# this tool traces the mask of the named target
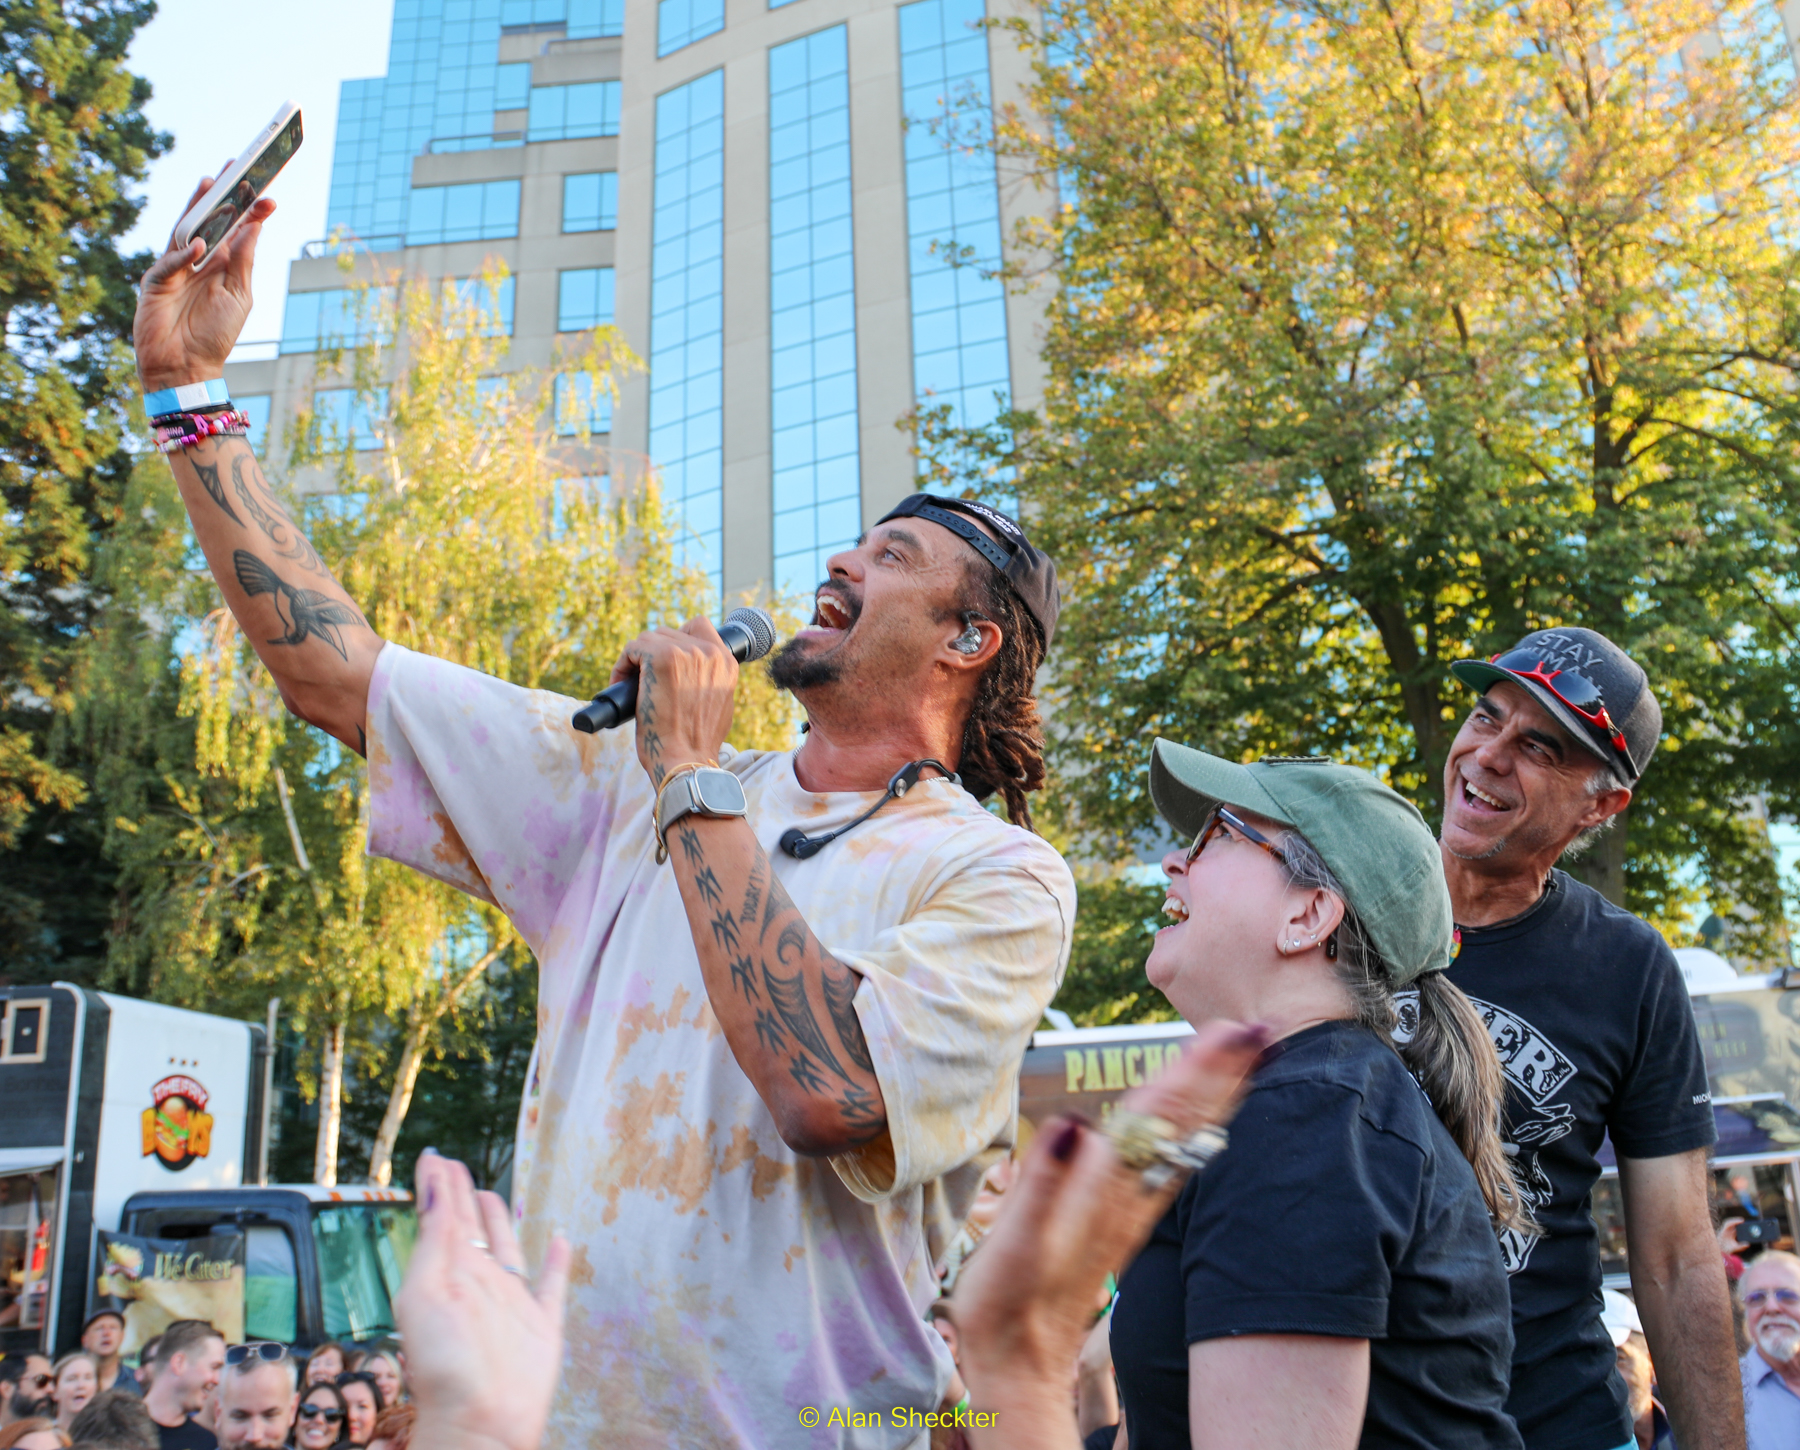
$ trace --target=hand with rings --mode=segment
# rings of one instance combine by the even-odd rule
[[[419,1159],[416,1179],[420,1227],[414,1252],[395,1307],[406,1348],[408,1376],[419,1412],[413,1440],[434,1450],[537,1450],[562,1363],[562,1325],[570,1256],[568,1244],[559,1237],[548,1247],[537,1289],[532,1288],[504,1201],[492,1193],[477,1193],[464,1165],[429,1153]]]

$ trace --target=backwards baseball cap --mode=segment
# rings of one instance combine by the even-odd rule
[[[1485,660],[1466,660],[1451,664],[1452,674],[1481,693],[1502,680],[1520,685],[1598,758],[1616,768],[1628,784],[1636,784],[1655,750],[1662,728],[1662,711],[1650,689],[1645,671],[1614,643],[1594,630],[1573,627],[1542,630],[1528,635],[1512,648]]]
[[[1150,766],[1150,793],[1157,810],[1183,836],[1196,837],[1219,805],[1245,810],[1293,829],[1315,848],[1343,888],[1396,986],[1450,965],[1454,919],[1438,843],[1417,808],[1366,771],[1318,757],[1265,757],[1255,764],[1238,764],[1159,738],[1154,742]]]
[[[904,517],[918,517],[939,524],[965,540],[1004,577],[1041,630],[1046,651],[1050,645],[1060,608],[1055,568],[1049,558],[1030,543],[1018,522],[987,505],[967,500],[916,493],[909,496],[876,522],[881,523]],[[978,519],[995,532],[998,543],[969,520]]]

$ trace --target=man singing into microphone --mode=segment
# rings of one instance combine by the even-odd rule
[[[771,671],[805,706],[811,730],[796,752],[735,752],[727,745],[737,664],[705,619],[639,637],[614,673],[639,677],[637,726],[587,737],[569,727],[577,701],[523,689],[380,640],[311,551],[276,551],[258,520],[290,527],[242,437],[174,423],[171,464],[209,566],[292,712],[368,756],[372,789],[370,846],[503,908],[540,961],[539,1037],[518,1132],[514,1203],[534,1255],[558,1231],[576,1246],[566,1368],[547,1444],[570,1447],[912,1446],[922,1432],[892,1426],[894,1408],[935,1410],[952,1373],[942,1342],[923,1320],[935,1251],[966,1209],[988,1149],[1010,1141],[1022,1052],[1067,963],[1075,890],[1061,857],[1030,831],[1026,794],[1043,783],[1042,738],[1031,683],[1057,622],[1055,571],[1013,521],[977,505],[913,495],[830,563],[810,627],[781,649]],[[204,405],[248,311],[251,258],[266,199],[216,261],[194,274],[189,253],[167,255],[145,276],[135,330],[138,366],[152,407]],[[983,808],[976,796],[998,792],[1014,825]],[[234,511],[219,480],[259,502]],[[299,608],[333,628],[298,629]],[[915,786],[882,795],[903,768]]]

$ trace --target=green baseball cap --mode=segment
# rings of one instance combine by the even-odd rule
[[[1266,757],[1253,764],[1239,764],[1160,738],[1153,743],[1149,787],[1156,809],[1182,836],[1195,837],[1220,804],[1250,812],[1294,829],[1315,848],[1337,878],[1398,986],[1450,964],[1454,921],[1438,843],[1417,808],[1366,771],[1318,757]]]

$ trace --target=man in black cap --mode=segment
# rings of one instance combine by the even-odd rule
[[[1662,715],[1643,670],[1609,639],[1589,629],[1539,630],[1489,661],[1461,661],[1451,671],[1482,695],[1449,749],[1441,848],[1461,942],[1449,977],[1473,998],[1487,1021],[1508,1080],[1505,1136],[1539,1232],[1501,1234],[1512,1292],[1516,1347],[1509,1409],[1531,1450],[1620,1450],[1635,1444],[1627,1398],[1602,1317],[1601,1273],[1590,1203],[1602,1140],[1609,1133],[1620,1168],[1633,1287],[1662,1392],[1682,1450],[1743,1450],[1744,1431],[1728,1290],[1709,1213],[1707,1155],[1715,1136],[1706,1072],[1682,975],[1668,946],[1656,930],[1555,867],[1561,856],[1588,843],[1624,811],[1659,739]]]
[[[121,1311],[103,1307],[90,1314],[84,1325],[80,1342],[82,1347],[97,1358],[99,1369],[99,1391],[103,1393],[114,1388],[142,1397],[143,1391],[134,1372],[122,1362],[121,1353],[125,1332],[125,1320]]]

